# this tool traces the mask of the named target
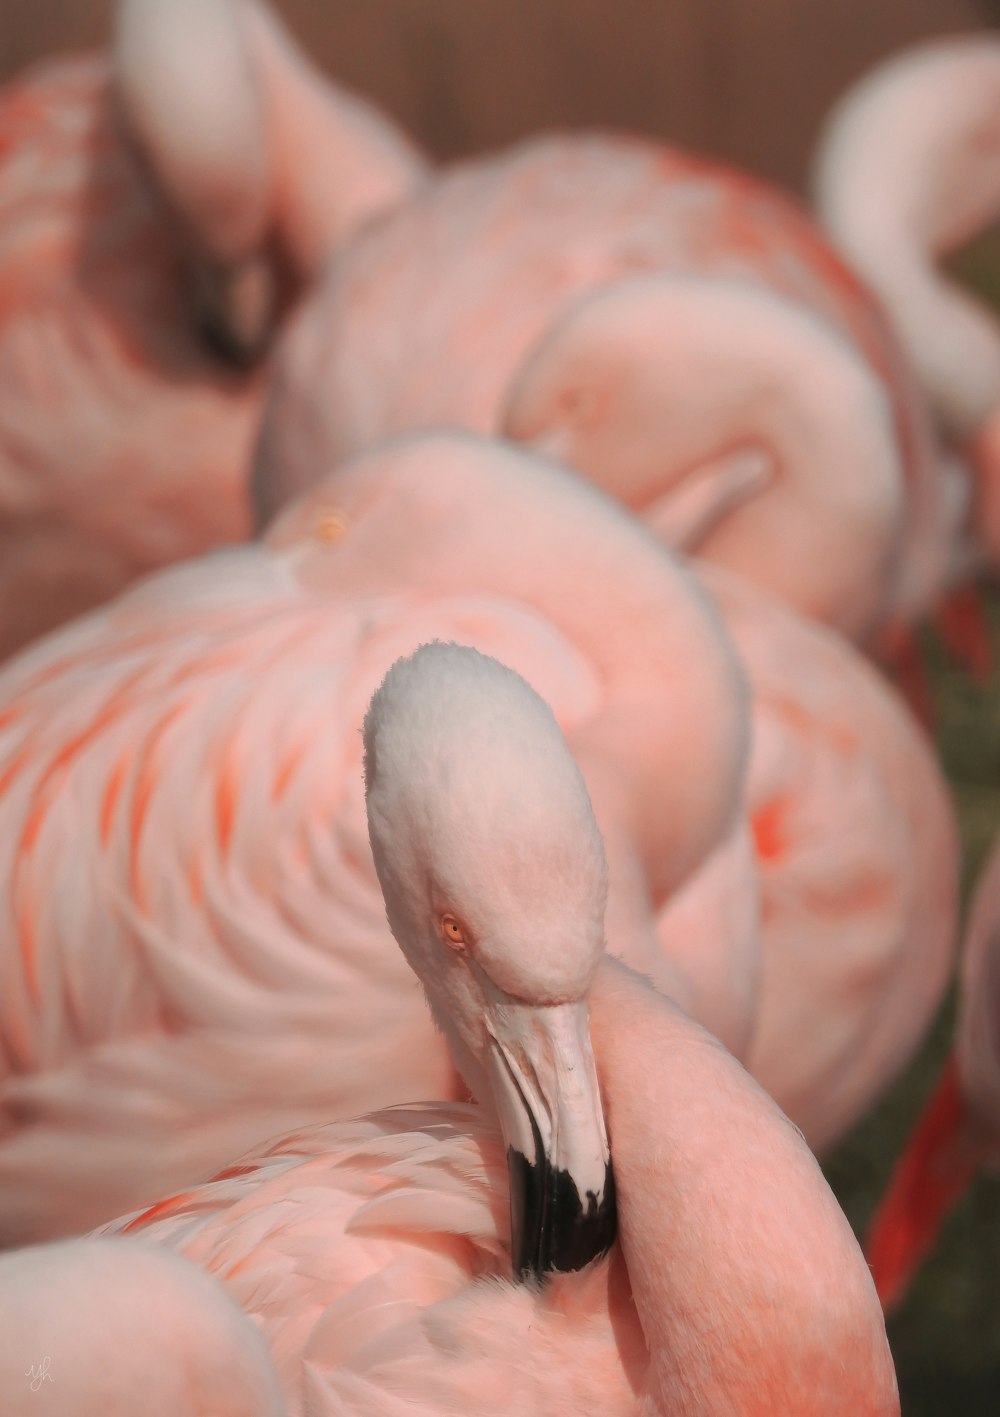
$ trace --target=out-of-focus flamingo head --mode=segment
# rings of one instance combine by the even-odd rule
[[[942,267],[944,259],[994,224],[1000,212],[1000,40],[978,33],[924,44],[902,53],[863,78],[837,105],[820,140],[815,170],[816,197],[824,222],[838,243],[883,300],[915,364],[943,430],[969,465],[975,480],[971,511],[974,534],[994,559],[1000,557],[1000,323],[984,303],[967,293]]]
[[[734,279],[652,276],[624,280],[580,299],[543,337],[513,382],[500,428],[504,434],[568,463],[636,510],[666,542],[714,560],[766,586],[805,612],[858,636],[876,622],[892,594],[903,524],[904,492],[888,397],[877,379],[838,332],[787,300]]]
[[[274,16],[256,0],[119,0],[113,47],[113,72],[124,132],[191,245],[206,328],[233,358],[251,358],[266,342],[290,294],[317,275],[335,246],[369,217],[403,199],[424,179],[428,165],[404,136],[363,101],[339,89],[312,66]]]
[[[175,0],[168,6],[148,0],[121,0],[117,11],[113,53],[115,89],[125,133],[195,250],[205,325],[227,343],[234,354],[251,355],[263,341],[273,316],[276,296],[273,276],[261,252],[268,230],[273,155],[264,90],[256,76],[245,27],[237,7],[214,0]]]
[[[371,844],[391,929],[422,981],[436,1019],[452,1044],[457,1062],[481,1102],[493,1100],[507,1145],[511,1175],[512,1247],[515,1273],[578,1268],[608,1247],[614,1235],[613,1181],[588,1024],[587,995],[603,950],[607,876],[604,850],[585,785],[548,706],[525,681],[496,661],[467,647],[432,643],[394,665],[373,698],[364,725],[366,798]]]

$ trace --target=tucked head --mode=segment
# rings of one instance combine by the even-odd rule
[[[599,1245],[583,1255],[582,1264],[609,1244],[607,1146],[587,1023],[587,994],[603,948],[607,874],[603,846],[583,780],[549,708],[524,680],[501,664],[467,647],[432,643],[393,665],[372,701],[364,725],[366,793],[370,839],[390,926],[427,993],[436,1021],[449,1038],[458,1064],[480,1102],[495,1104],[508,1146],[526,1165],[544,1170],[553,1201],[560,1171],[573,1178],[579,1205],[601,1213]],[[574,1257],[557,1253],[536,1265],[532,1238],[518,1260],[519,1241],[515,1235],[516,1268],[577,1268]],[[517,1230],[517,1196],[511,1196]]]

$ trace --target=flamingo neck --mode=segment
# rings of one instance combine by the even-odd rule
[[[591,997],[591,1022],[619,1188],[621,1241],[637,1312],[650,1353],[644,1412],[664,1414],[760,1413],[793,1409],[816,1413],[897,1414],[898,1396],[882,1316],[866,1265],[852,1233],[801,1135],[720,1044],[625,969],[608,961],[599,972]]]
[[[930,393],[938,415],[953,436],[968,437],[1000,401],[1000,327],[982,306],[937,269],[938,262],[984,230],[1000,210],[997,103],[1000,87],[1000,47],[977,35],[915,48],[866,77],[839,105],[821,142],[816,174],[818,200],[825,224],[850,259],[884,301]]]
[[[295,46],[262,5],[248,6],[248,30],[269,99],[275,142],[275,214],[282,238],[298,274],[306,279],[318,276],[332,249],[365,219],[403,199],[424,179],[428,167],[415,148],[362,101],[342,91],[336,91]]]

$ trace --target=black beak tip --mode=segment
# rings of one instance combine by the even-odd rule
[[[508,1168],[510,1177],[512,1261],[515,1274],[521,1278],[541,1278],[551,1271],[570,1272],[581,1269],[610,1249],[617,1233],[617,1213],[613,1170],[609,1161],[606,1166],[604,1187],[600,1199],[591,1191],[582,1199],[572,1176],[566,1171],[552,1168],[546,1161],[530,1162],[520,1153],[511,1149],[508,1153]]]

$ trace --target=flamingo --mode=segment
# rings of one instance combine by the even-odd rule
[[[245,479],[263,394],[263,367],[233,362],[265,337],[265,323],[281,314],[276,259],[289,293],[309,279],[320,253],[421,179],[423,164],[383,121],[317,78],[271,18],[259,6],[210,0],[165,5],[123,0],[114,56],[55,60],[7,87],[0,99],[0,657],[119,590],[146,571],[250,533]],[[227,26],[243,38],[242,63],[224,62]],[[192,289],[194,257],[202,274],[200,299]],[[311,132],[308,146],[296,141],[303,125]],[[212,65],[212,83],[203,82],[202,64]],[[319,166],[314,144],[328,155]]]
[[[966,502],[964,543],[955,552],[960,570],[1000,558],[1000,327],[986,306],[969,295],[940,267],[944,258],[992,224],[1000,208],[1000,40],[978,33],[922,44],[899,54],[864,77],[837,105],[820,140],[815,169],[816,199],[826,227],[881,298],[905,344],[966,480],[955,491]]]
[[[8,1240],[82,1229],[209,1175],[242,1149],[287,1128],[398,1102],[400,1077],[419,1094],[447,1099],[465,1094],[385,927],[364,825],[358,726],[375,684],[393,659],[427,638],[457,639],[504,658],[550,702],[587,777],[610,858],[609,945],[739,1054],[765,1056],[758,1018],[763,988],[776,1067],[838,1094],[834,1106],[799,1088],[794,1111],[816,1141],[831,1137],[894,1073],[947,967],[949,894],[954,888],[953,826],[928,748],[874,677],[851,667],[854,652],[815,627],[750,630],[746,596],[717,592],[747,657],[742,668],[708,592],[633,518],[563,468],[469,434],[415,436],[358,458],[281,515],[263,541],[164,572],[13,660],[0,675],[0,1183]],[[783,970],[823,985],[820,990],[774,984]],[[758,930],[762,888],[776,957]],[[755,722],[750,736],[747,676],[754,682]],[[785,1023],[794,1024],[795,1046],[780,1048]]]
[[[259,1332],[218,1283],[170,1249],[134,1241],[91,1238],[28,1248],[0,1255],[0,1383],[7,1417],[126,1417],[138,1411],[159,1417],[286,1417],[277,1375]]]
[[[937,455],[914,379],[879,308],[793,203],[754,179],[645,141],[599,134],[533,139],[505,153],[455,165],[342,249],[279,341],[255,463],[255,499],[261,523],[330,465],[381,437],[444,424],[505,436],[567,462],[638,511],[665,540],[745,574],[806,612],[859,639],[893,617],[912,618],[932,599],[940,582],[950,532]]]
[[[961,962],[959,1002],[954,1043],[938,1081],[897,1162],[871,1227],[867,1247],[877,1288],[887,1312],[900,1304],[921,1262],[932,1249],[945,1219],[983,1168],[994,1170],[1000,1163],[1000,1037],[997,1024],[1000,989],[1000,839],[975,889]]]
[[[427,179],[429,163],[408,138],[368,103],[329,82],[307,59],[275,16],[258,0],[137,0],[119,0],[113,44],[115,92],[129,139],[170,211],[185,227],[197,255],[207,309],[221,338],[242,356],[255,351],[267,339],[282,296],[282,284],[292,275],[300,288],[316,279],[334,250],[382,212],[403,201]]]
[[[386,928],[365,833],[357,729],[374,686],[394,657],[430,636],[469,641],[510,661],[551,703],[586,771],[611,854],[610,944],[686,1005],[701,979],[697,957],[671,963],[671,939],[681,956],[700,888],[691,877],[710,856],[723,885],[749,871],[748,839],[737,818],[747,750],[745,681],[704,591],[632,519],[562,469],[468,435],[412,439],[340,471],[330,492],[289,510],[264,544],[233,548],[154,576],[112,604],[22,653],[0,673],[1,910],[0,1177],[6,1239],[23,1241],[84,1228],[210,1173],[249,1145],[284,1128],[398,1101],[401,1077],[420,1095],[452,1098],[465,1093]],[[706,1022],[739,1046],[751,1017],[757,944],[755,899],[741,895],[742,909],[719,908],[705,954],[714,985],[697,996]],[[680,889],[684,916],[672,931],[667,906]]]
[[[580,773],[546,705],[519,676],[465,646],[433,644],[394,664],[372,700],[364,726],[367,813],[374,860],[393,932],[480,1105],[392,1109],[353,1123],[329,1124],[271,1142],[209,1183],[106,1228],[174,1248],[218,1277],[261,1327],[280,1371],[289,1413],[464,1412],[719,1414],[798,1411],[871,1417],[900,1411],[881,1311],[857,1245],[810,1152],[773,1103],[712,1037],[625,967],[602,957],[607,876],[600,837]],[[621,1248],[577,1274],[553,1273],[545,1284],[513,1285],[528,1221],[523,1205],[504,1205],[504,1175],[524,1136],[540,1162],[552,1139],[604,1175],[603,1128],[590,1134],[600,1079],[620,1199]],[[538,1211],[531,1226],[544,1232],[551,1219]],[[553,1203],[576,1199],[567,1183]]]
[[[698,573],[711,592],[750,680],[753,733],[746,802],[755,840],[761,903],[761,965],[753,1028],[741,1057],[818,1152],[827,1150],[903,1070],[923,1038],[940,1004],[954,967],[959,907],[959,839],[950,793],[925,734],[873,665],[830,628],[801,618],[757,587],[715,567],[701,565]]]

